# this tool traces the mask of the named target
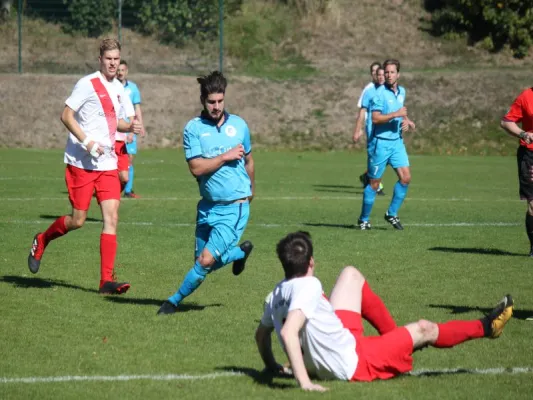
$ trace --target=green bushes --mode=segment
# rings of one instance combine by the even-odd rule
[[[507,45],[512,49],[514,57],[521,58],[526,56],[532,44],[533,26],[533,2],[529,0],[425,0],[426,9],[432,12],[431,30],[434,34],[451,38],[467,35],[471,44],[482,42],[483,46],[489,50],[495,52],[500,50]]]

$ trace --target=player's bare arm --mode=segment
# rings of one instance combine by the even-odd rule
[[[199,158],[191,159],[188,163],[190,171],[193,175],[193,176],[197,177],[214,172],[224,165],[224,163],[228,162],[242,159],[244,155],[244,148],[241,143],[239,145],[220,155],[212,158]]]
[[[362,107],[359,110],[359,111],[355,127],[354,133],[352,138],[355,144],[360,139],[363,134],[363,129],[366,109]]]
[[[256,343],[261,357],[265,365],[266,369],[273,373],[278,373],[280,366],[276,361],[272,351],[271,343],[271,335],[273,331],[273,328],[267,327],[260,323],[256,330],[255,337]]]
[[[245,168],[251,182],[251,188],[252,194],[249,198],[250,203],[252,201],[255,194],[255,172],[254,161],[251,153],[249,153],[249,154],[245,156]]]
[[[280,333],[283,344],[290,362],[293,373],[301,388],[305,390],[314,391],[326,391],[327,389],[318,384],[314,384],[310,379],[304,364],[303,357],[300,345],[299,334],[306,321],[306,318],[304,314],[300,309],[289,311],[287,318]]]
[[[401,109],[395,112],[387,114],[382,114],[381,111],[373,111],[372,114],[372,123],[377,125],[382,124],[388,123],[390,121],[395,118],[402,117],[407,117],[407,109],[406,107],[402,107]]]
[[[144,128],[142,124],[136,117],[137,116],[128,116],[131,122],[127,122],[126,120],[122,119],[119,120],[117,126],[117,130],[120,132],[132,132],[135,134],[140,134],[143,130],[144,132]]]
[[[93,141],[90,137],[85,134],[79,125],[75,118],[75,111],[68,106],[65,106],[60,119],[67,129],[81,142],[88,152],[95,157],[103,154],[104,150],[97,142]]]
[[[518,125],[518,124],[512,121],[501,120],[500,125],[509,135],[523,140],[527,143],[533,143],[533,133],[524,131]]]

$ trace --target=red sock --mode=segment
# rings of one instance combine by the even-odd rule
[[[114,266],[117,249],[117,244],[116,235],[112,234],[108,234],[102,233],[100,239],[101,272],[100,288],[105,281],[112,281],[114,277],[112,277]]]
[[[366,281],[365,282],[362,289],[362,293],[361,316],[365,319],[382,335],[396,328],[397,326],[389,311],[379,296],[374,292],[372,290]]]
[[[439,329],[438,338],[433,346],[440,348],[448,348],[464,342],[471,339],[480,338],[484,337],[484,331],[482,323],[480,320],[473,320],[469,321],[451,321],[444,323],[437,324]]]
[[[65,222],[66,216],[62,216],[54,221],[48,228],[44,233],[42,237],[45,245],[46,247],[49,243],[49,242],[60,237],[64,235],[68,232]]]

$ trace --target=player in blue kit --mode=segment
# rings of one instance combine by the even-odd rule
[[[208,75],[198,78],[201,93],[200,99],[204,109],[200,115],[188,122],[184,129],[183,140],[185,155],[191,173],[198,181],[201,198],[197,207],[195,263],[186,275],[178,291],[162,304],[157,314],[170,314],[176,312],[181,301],[195,291],[205,279],[208,274],[233,261],[233,274],[238,275],[244,270],[246,261],[253,248],[252,242],[248,241],[238,244],[249,218],[249,205],[254,193],[254,164],[249,130],[245,121],[237,115],[227,113],[224,108],[224,99],[227,82],[222,73],[215,71]]]
[[[130,98],[135,110],[135,115],[138,121],[142,123],[143,119],[141,108],[141,95],[138,86],[132,81],[127,79],[128,73],[128,65],[126,60],[121,60],[117,73],[117,78],[124,86],[125,92]],[[126,139],[126,148],[129,160],[128,175],[127,183],[124,188],[124,197],[131,198],[138,198],[141,197],[134,193],[133,189],[134,175],[134,157],[137,153],[137,136],[131,133],[129,133]],[[144,136],[144,131],[140,136]]]
[[[383,65],[385,72],[385,84],[377,89],[374,97],[370,103],[372,118],[372,139],[368,149],[368,174],[370,183],[364,188],[362,210],[358,221],[359,229],[364,230],[371,229],[370,216],[380,182],[386,167],[389,163],[394,169],[399,179],[394,188],[390,205],[385,215],[385,220],[398,230],[404,230],[398,215],[398,211],[406,196],[411,177],[408,157],[401,133],[411,129],[415,129],[415,124],[407,117],[407,109],[404,105],[406,92],[404,88],[398,85],[398,79],[400,75],[400,63],[396,60],[386,60]]]

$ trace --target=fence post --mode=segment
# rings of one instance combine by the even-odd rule
[[[222,74],[223,72],[223,55],[224,51],[223,44],[223,30],[224,8],[224,2],[223,0],[219,0],[219,70]]]
[[[117,0],[118,4],[118,40],[121,45],[122,45],[121,29],[122,27],[122,0]]]
[[[21,74],[22,72],[22,18],[23,0],[18,0],[18,13],[17,17],[18,31],[18,73]]]

